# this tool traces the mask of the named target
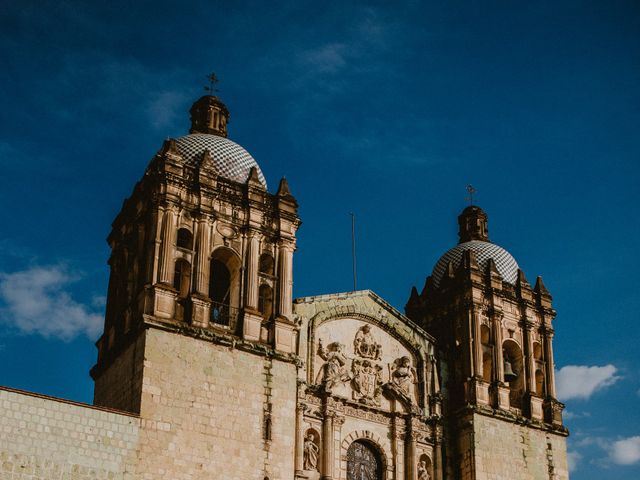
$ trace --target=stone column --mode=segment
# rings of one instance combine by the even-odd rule
[[[524,335],[524,341],[526,348],[524,359],[525,368],[527,383],[527,390],[531,393],[535,393],[535,375],[533,363],[533,346],[531,329],[532,331],[533,324],[525,318],[524,321],[524,327],[523,331]]]
[[[175,229],[176,223],[175,213],[171,209],[167,209],[164,214],[163,230],[162,235],[162,249],[159,282],[170,285],[173,283],[174,263],[174,240],[176,233]]]
[[[288,243],[281,243],[279,247],[279,257],[280,261],[279,282],[280,286],[279,299],[279,306],[278,315],[290,319],[292,310],[292,266],[293,246]]]
[[[200,218],[198,222],[196,254],[196,266],[195,291],[202,296],[208,296],[209,288],[209,275],[210,229],[206,218]]]
[[[482,377],[482,355],[481,332],[481,322],[479,313],[478,313],[475,308],[472,312],[473,332],[474,337],[473,340],[473,350],[475,367],[474,368],[475,375],[478,377]]]
[[[502,344],[503,340],[502,335],[501,314],[495,313],[492,315],[494,339],[494,350],[495,372],[496,381],[503,383],[504,381],[504,370],[503,355]]]
[[[554,369],[554,360],[553,355],[552,340],[554,335],[554,331],[548,327],[545,332],[544,339],[546,363],[546,373],[547,391],[549,396],[555,399],[556,397]]]
[[[164,221],[164,216],[162,210],[157,210],[154,214],[154,220],[156,228],[155,231],[154,245],[153,256],[151,260],[151,267],[150,265],[151,276],[150,283],[152,284],[159,281],[159,271],[161,260],[162,233],[162,229]]]
[[[295,468],[296,474],[302,474],[304,467],[303,463],[304,459],[304,426],[303,421],[304,405],[299,404],[296,409],[296,434],[295,457]]]
[[[406,480],[417,480],[416,447],[416,432],[414,431],[414,427],[412,423],[412,418],[411,416],[406,419],[406,438],[405,443],[406,449],[405,476]]]
[[[334,452],[334,433],[333,420],[336,413],[332,411],[325,411],[323,420],[322,459],[322,471],[321,480],[333,480]]]
[[[259,252],[259,241],[258,234],[252,231],[250,235],[248,248],[249,252],[247,258],[247,305],[250,309],[257,310],[258,304],[258,274]]]

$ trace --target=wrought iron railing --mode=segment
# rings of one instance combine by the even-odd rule
[[[238,309],[234,308],[227,304],[218,302],[211,302],[210,309],[210,323],[212,324],[230,327],[235,326],[238,315]]]

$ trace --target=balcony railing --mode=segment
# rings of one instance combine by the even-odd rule
[[[236,325],[236,321],[238,317],[238,309],[224,303],[215,302],[211,302],[210,309],[210,323],[227,327],[232,327]]]

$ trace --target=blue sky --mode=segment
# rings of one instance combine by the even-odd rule
[[[421,286],[440,255],[456,243],[456,215],[464,208],[467,183],[477,187],[476,201],[489,213],[491,239],[512,252],[531,282],[542,274],[557,308],[555,351],[561,397],[566,402],[574,480],[640,478],[640,364],[638,317],[638,189],[640,142],[640,5],[636,2],[159,2],[20,2],[0,4],[0,169],[0,223],[4,226],[0,242],[0,384],[90,402],[93,388],[87,371],[94,364],[108,277],[106,235],[121,204],[164,139],[188,132],[188,106],[203,93],[204,75],[214,70],[221,79],[219,94],[231,109],[230,138],[246,147],[259,162],[272,189],[285,175],[301,206],[302,224],[295,261],[295,296],[351,290],[350,211],[357,214],[359,287],[372,289],[402,311],[412,285]]]

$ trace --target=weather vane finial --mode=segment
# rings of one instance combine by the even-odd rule
[[[203,90],[210,92],[213,96],[213,93],[219,91],[216,87],[216,86],[219,82],[218,78],[214,72],[213,72],[206,76],[209,82],[209,86],[205,86]]]
[[[476,191],[477,190],[473,187],[474,186],[470,184],[468,185],[467,185],[466,189],[469,195],[467,196],[467,200],[468,200],[470,205],[473,205],[473,195]]]

